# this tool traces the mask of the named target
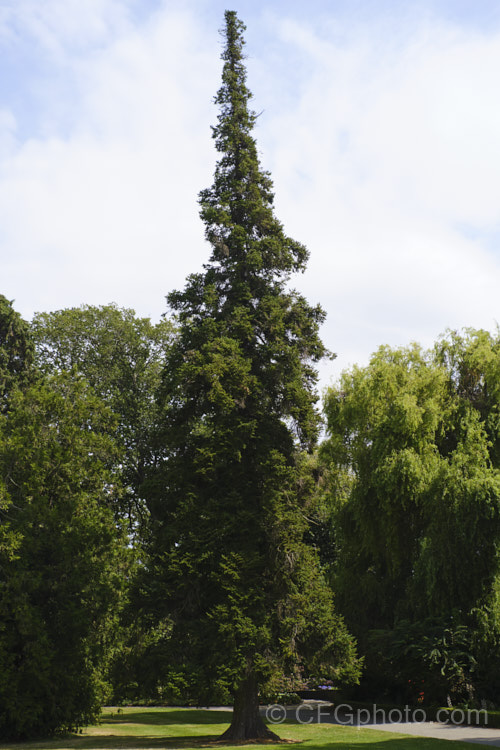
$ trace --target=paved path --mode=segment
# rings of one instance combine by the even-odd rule
[[[343,715],[332,712],[332,705],[313,702],[307,702],[298,707],[286,707],[286,719],[303,723],[331,723],[403,734],[449,740],[458,740],[467,742],[500,747],[500,729],[493,729],[482,726],[475,726],[473,722],[469,725],[461,725],[436,721],[405,721],[393,722],[381,720],[375,723],[367,723],[362,714],[359,718],[355,711]],[[285,708],[277,705],[268,707],[262,707],[261,712],[270,722],[278,727],[285,717]]]
[[[367,728],[419,736],[450,740],[460,740],[462,741],[500,747],[500,730],[483,727],[469,726],[446,724],[438,722],[406,722],[404,723],[397,723],[367,724],[362,726]]]

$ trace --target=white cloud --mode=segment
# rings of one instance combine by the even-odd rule
[[[8,295],[17,298],[19,309],[29,316],[35,309],[48,309],[86,302],[116,301],[156,317],[165,310],[164,295],[175,285],[181,285],[186,274],[198,269],[204,254],[203,229],[197,217],[197,192],[210,181],[214,156],[210,152],[211,93],[218,80],[218,61],[203,47],[202,32],[186,14],[165,13],[138,31],[129,28],[104,48],[73,62],[72,74],[78,89],[69,136],[31,139],[12,152],[4,162],[0,186],[0,221],[2,246],[10,255],[4,277]]]
[[[438,26],[417,28],[408,44],[389,46],[380,56],[381,40],[367,35],[343,44],[329,43],[309,29],[287,22],[280,29],[286,44],[301,48],[314,70],[293,109],[274,117],[265,141],[276,185],[278,210],[291,234],[306,242],[312,253],[308,273],[300,285],[311,299],[320,300],[330,315],[324,333],[330,347],[340,353],[334,371],[363,359],[381,343],[404,344],[414,338],[428,344],[447,327],[476,326],[493,327],[497,314],[496,290],[500,281],[500,260],[479,237],[494,233],[500,222],[500,147],[498,138],[500,113],[495,72],[500,64],[500,36],[485,37]],[[479,231],[466,234],[460,230],[466,225]]]
[[[16,145],[16,134],[17,126],[16,119],[11,110],[6,108],[4,109],[0,109],[0,161],[13,151]]]
[[[79,0],[42,0],[5,0],[0,13],[0,35],[14,43],[37,45],[49,56],[62,62],[83,50],[87,51],[90,46],[105,44],[118,30],[122,30],[130,25],[130,10],[134,0],[87,0],[83,3]]]

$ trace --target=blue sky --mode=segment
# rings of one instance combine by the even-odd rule
[[[320,302],[328,314],[322,337],[338,358],[321,369],[322,385],[354,362],[364,363],[379,344],[403,345],[415,340],[429,346],[447,327],[473,326],[493,329],[499,316],[497,299],[500,282],[500,3],[477,0],[431,1],[358,0],[295,2],[244,2],[145,0],[1,0],[0,5],[0,248],[3,292],[27,319],[36,311],[113,301],[157,320],[165,310],[165,293],[182,286],[186,275],[199,269],[208,255],[197,207],[197,192],[210,184],[216,157],[209,131],[217,113],[212,102],[220,80],[220,29],[226,6],[236,10],[247,26],[248,80],[259,116],[256,134],[263,167],[271,171],[275,184],[277,213],[290,235],[307,245],[312,256],[306,274],[292,281],[313,303]]]

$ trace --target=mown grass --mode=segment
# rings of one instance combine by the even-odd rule
[[[196,709],[126,707],[122,709],[104,708],[100,725],[88,727],[82,734],[69,735],[63,738],[14,744],[0,744],[0,750],[157,750],[161,748],[168,750],[199,750],[203,748],[223,748],[227,750],[241,750],[241,746],[218,743],[217,739],[230,722],[231,713],[226,711],[212,711]],[[389,733],[375,730],[328,724],[317,724],[301,725],[287,722],[273,728],[286,742],[299,745],[302,750],[365,750],[369,747],[375,750],[473,750],[470,743],[454,742],[450,749],[449,741]],[[283,745],[276,743],[267,743],[266,750],[283,749]]]

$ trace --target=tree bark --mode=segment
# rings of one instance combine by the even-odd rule
[[[267,727],[259,712],[258,687],[254,674],[250,674],[245,678],[236,692],[234,698],[233,716],[231,724],[219,739],[223,741],[235,741],[252,740],[263,741],[267,740],[280,741],[279,737]]]

